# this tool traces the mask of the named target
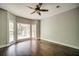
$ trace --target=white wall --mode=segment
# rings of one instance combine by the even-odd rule
[[[70,10],[57,15],[53,16],[52,17],[41,20],[41,39],[47,40],[53,42],[64,45],[79,49],[79,8],[75,8],[75,9]]]
[[[0,47],[1,47],[7,44],[7,38],[6,40],[7,36],[7,12],[5,10],[1,9],[0,10]]]

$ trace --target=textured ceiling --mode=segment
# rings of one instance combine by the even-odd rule
[[[79,4],[75,3],[76,4],[70,3],[43,3],[42,7],[40,8],[44,8],[50,10],[47,12],[41,12],[42,15],[40,17],[37,13],[31,14],[29,14],[35,10],[30,9],[27,7],[25,6],[30,6],[34,7],[38,4],[36,3],[23,3],[25,4],[21,3],[12,4],[14,3],[12,3],[8,4],[10,3],[5,4],[1,3],[3,4],[0,4],[0,8],[2,8],[18,16],[20,16],[26,18],[32,19],[36,19],[36,20],[45,18],[50,17],[54,15],[58,14],[62,12],[64,12],[77,7],[79,6]],[[57,5],[61,6],[59,7],[61,8],[56,8]]]

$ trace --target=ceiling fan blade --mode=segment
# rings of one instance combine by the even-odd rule
[[[34,9],[35,10],[33,7],[27,6],[25,6],[31,9]]]
[[[36,11],[36,10],[31,13],[32,14],[36,12]]]
[[[41,14],[38,10],[37,12],[41,17]]]
[[[40,3],[35,6],[38,8],[40,8],[42,5],[42,3]]]
[[[39,7],[43,6],[42,5],[42,3],[39,3]]]
[[[45,9],[40,9],[40,11],[45,11],[45,12],[49,10]]]

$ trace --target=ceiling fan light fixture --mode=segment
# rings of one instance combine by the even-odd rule
[[[40,4],[37,4],[35,8],[28,6],[27,7],[31,9],[36,10],[31,13],[31,14],[35,13],[36,11],[38,15],[41,15],[41,12],[47,12],[49,10],[47,9],[41,9],[42,5],[42,3],[38,3]]]

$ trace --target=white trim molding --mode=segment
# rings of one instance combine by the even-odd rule
[[[10,46],[13,44],[17,43],[15,42],[11,42],[11,43],[3,45],[0,45],[0,48],[2,48]]]
[[[63,43],[50,40],[46,39],[41,39],[44,40],[49,41],[50,42],[59,44],[65,46],[70,47],[75,49],[79,49],[79,47],[72,45],[67,44]]]
[[[0,45],[0,48],[8,47],[10,45],[6,44],[4,45]]]

